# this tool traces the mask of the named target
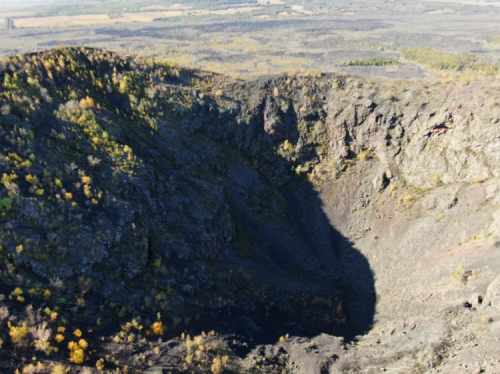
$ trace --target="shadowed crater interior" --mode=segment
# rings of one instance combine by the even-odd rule
[[[128,344],[129,349],[140,349],[139,339],[171,338],[213,330],[220,334],[240,336],[250,345],[276,342],[282,335],[309,336],[326,333],[352,339],[370,329],[376,300],[373,276],[368,262],[330,223],[316,188],[299,169],[318,160],[317,145],[310,137],[310,126],[324,124],[325,112],[317,108],[322,94],[304,98],[283,79],[262,78],[252,82],[232,81],[214,74],[185,70],[175,65],[87,48],[68,48],[10,58],[1,65],[0,79],[3,83],[0,145],[8,155],[2,159],[2,178],[0,230],[2,241],[0,281],[11,313],[35,326],[50,317],[55,332],[59,320],[69,331],[84,330],[90,344]],[[316,109],[298,110],[298,101],[310,100]],[[30,105],[21,105],[12,98],[19,98],[35,97]],[[6,328],[0,335],[8,341]]]

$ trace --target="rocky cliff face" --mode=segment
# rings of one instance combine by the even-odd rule
[[[135,372],[269,372],[312,373],[381,370],[496,370],[491,341],[497,328],[498,302],[494,279],[498,272],[497,228],[500,150],[497,129],[500,116],[498,84],[432,84],[421,81],[368,81],[340,75],[302,75],[258,78],[252,81],[235,81],[226,77],[185,70],[170,64],[85,48],[60,50],[11,58],[1,61],[1,205],[2,363],[12,371],[28,367],[26,360],[41,350],[49,356],[25,370],[53,371],[62,359],[73,372],[90,366],[103,371],[127,367]]]

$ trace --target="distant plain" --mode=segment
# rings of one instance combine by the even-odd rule
[[[302,1],[228,1],[223,3],[211,1],[158,2],[133,0],[118,2],[45,3],[41,2],[14,4],[0,1],[0,16],[4,19],[0,36],[0,57],[43,50],[64,45],[82,45],[172,60],[183,66],[217,72],[243,78],[255,75],[306,72],[342,72],[371,78],[380,76],[404,79],[411,78],[429,78],[437,76],[424,66],[403,58],[402,49],[426,47],[449,53],[471,53],[480,61],[496,64],[500,63],[500,2],[496,1],[400,1]],[[396,66],[345,66],[348,61],[387,58],[399,60]],[[14,28],[8,29],[7,19],[11,19]]]

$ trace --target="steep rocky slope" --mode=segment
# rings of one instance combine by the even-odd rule
[[[499,310],[497,238],[499,234],[500,142],[498,135],[500,90],[495,83],[433,84],[422,81],[371,81],[336,75],[267,76],[251,81],[235,81],[223,76],[185,70],[171,64],[84,48],[71,48],[9,58],[0,62],[1,158],[1,339],[0,361],[7,371],[46,372],[80,371],[179,372],[262,372],[319,373],[348,371],[439,372],[495,372]]]

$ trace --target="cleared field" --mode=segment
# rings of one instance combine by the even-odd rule
[[[301,5],[292,5],[291,7],[293,11],[300,13],[307,14],[313,14],[313,12],[305,10],[305,7]]]
[[[191,10],[193,6],[189,6],[180,4],[174,4],[169,6],[161,5],[151,5],[145,6],[140,8],[141,11],[162,11],[181,10],[185,11],[187,10]]]
[[[65,16],[41,17],[31,17],[15,19],[14,24],[16,28],[45,27],[59,27],[82,26],[96,24],[115,23],[116,19],[112,20],[105,14],[97,14],[95,15]]]
[[[128,13],[122,13],[121,16],[112,18],[107,14],[84,15],[66,16],[32,17],[15,18],[14,23],[16,28],[61,27],[82,26],[104,24],[110,24],[134,22],[141,22],[145,23],[152,22],[157,19],[187,16],[216,15],[222,16],[225,15],[233,15],[239,13],[250,12],[260,8],[254,7],[244,7],[240,8],[231,8],[220,10],[190,10],[152,11]]]
[[[466,5],[483,6],[491,6],[500,7],[500,1],[492,2],[483,1],[465,0],[440,0],[440,2],[445,3],[453,3]],[[433,0],[427,0],[425,1],[433,2]]]
[[[282,1],[278,0],[258,0],[256,1],[260,4],[268,5],[277,5],[286,4]]]

